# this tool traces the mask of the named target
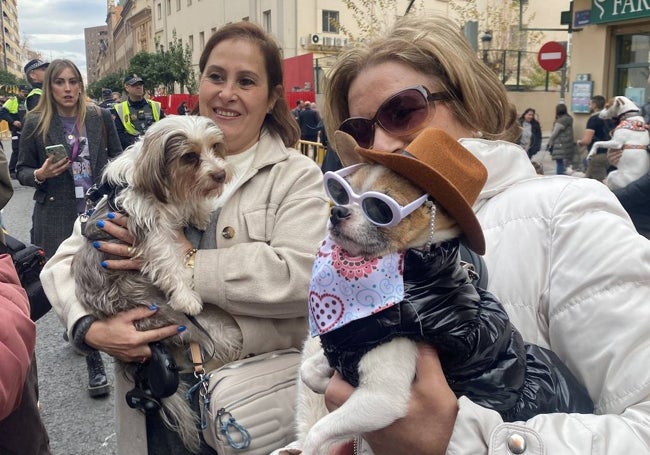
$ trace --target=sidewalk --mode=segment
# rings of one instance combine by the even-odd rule
[[[544,175],[556,175],[556,163],[551,158],[550,152],[546,151],[546,145],[548,140],[548,136],[544,135],[542,138],[542,142],[540,151],[534,155],[530,160],[538,162],[542,165],[544,171]]]

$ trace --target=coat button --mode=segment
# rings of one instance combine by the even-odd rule
[[[233,227],[228,226],[223,229],[221,234],[223,238],[230,239],[234,237],[235,231]]]
[[[55,201],[55,197],[53,196],[49,196],[48,199],[50,202],[54,202]]]
[[[510,452],[515,455],[519,455],[524,453],[526,449],[526,442],[523,436],[516,433],[512,433],[508,438],[507,444]]]

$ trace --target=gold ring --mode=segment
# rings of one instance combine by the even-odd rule
[[[127,252],[130,256],[132,253],[133,248],[130,246],[128,246],[127,248]]]

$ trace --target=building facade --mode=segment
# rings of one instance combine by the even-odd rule
[[[17,0],[0,0],[0,11],[2,51],[2,69],[19,77],[23,77],[22,56],[18,23]]]
[[[108,35],[108,29],[107,25],[103,25],[84,29],[87,76],[87,84],[93,83],[100,78],[100,62],[103,57],[107,55],[109,42]]]
[[[288,92],[312,92],[318,97],[322,92],[324,78],[341,50],[356,36],[361,36],[356,19],[341,0],[250,0],[243,2],[228,0],[123,0],[116,6],[112,0],[108,0],[109,50],[100,66],[100,77],[127,68],[130,58],[139,50],[155,52],[157,48],[168,49],[175,36],[183,45],[190,44],[194,69],[198,75],[198,60],[207,40],[216,29],[225,24],[241,20],[256,22],[274,35],[280,43],[285,60],[285,84]],[[550,40],[569,43],[567,28],[560,25],[560,12],[569,9],[570,0],[549,0],[545,2],[525,2],[521,17],[517,17],[518,1],[510,5],[510,21],[503,25],[506,42],[496,34],[487,56],[498,64],[503,46],[531,54],[533,62],[541,43]],[[468,36],[479,53],[486,27],[480,23],[482,17],[488,16],[495,0],[480,0],[471,2],[442,0],[415,1],[413,7],[445,15],[461,24],[467,19],[457,8],[473,6],[479,20],[473,37]],[[550,129],[553,119],[554,107],[560,96],[553,92],[535,93],[511,91],[512,100],[520,111],[532,105],[542,113],[541,118],[544,127]],[[405,13],[411,2],[407,0],[395,0],[393,9],[372,11],[374,17],[388,25],[397,16]],[[312,62],[307,73],[296,65],[304,65],[305,55],[311,55]],[[500,66],[511,69],[513,65],[508,61]],[[292,97],[288,96],[291,105]]]

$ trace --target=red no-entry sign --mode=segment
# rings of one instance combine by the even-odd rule
[[[560,42],[551,41],[544,44],[540,49],[538,55],[538,62],[543,69],[550,72],[559,70],[564,65],[566,58],[566,51],[564,47]]]

